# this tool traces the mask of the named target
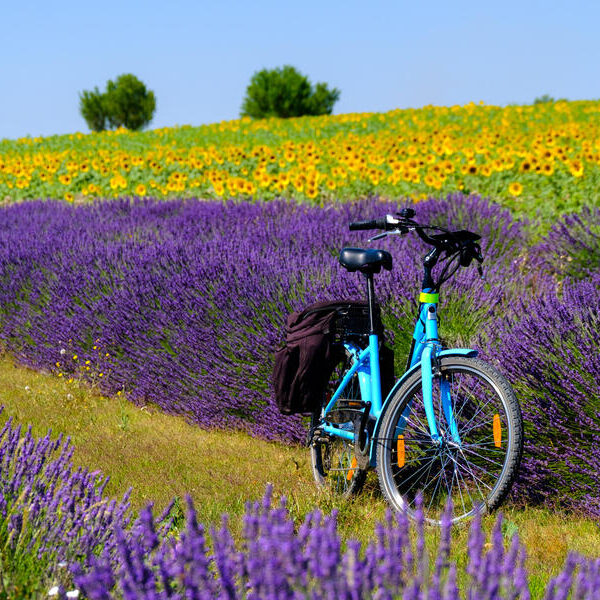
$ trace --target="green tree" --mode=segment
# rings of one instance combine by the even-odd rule
[[[93,91],[84,90],[79,96],[80,100],[80,112],[90,129],[97,132],[105,130],[108,122],[106,110],[104,103],[104,95],[95,87]]]
[[[534,99],[534,104],[551,103],[555,102],[554,98],[548,94],[543,94],[543,95]]]
[[[116,128],[122,126],[132,130],[139,130],[149,124],[154,114],[156,107],[156,101],[154,93],[146,88],[145,84],[132,74],[122,74],[114,81],[108,80],[105,93],[100,93],[96,87],[93,92],[83,91],[80,95],[80,112],[92,131],[101,131],[109,127]]]
[[[307,115],[314,115],[331,114],[333,106],[340,96],[340,91],[335,88],[330,90],[325,83],[318,83],[314,88],[308,78],[297,71],[294,67],[287,65],[281,68],[271,69],[265,69],[254,73],[246,90],[246,95],[241,106],[241,115],[256,118],[281,117],[286,118]]]
[[[105,97],[108,119],[112,127],[118,127],[123,126],[132,130],[138,130],[150,123],[156,108],[156,102],[154,93],[146,88],[145,84],[132,74],[123,74],[118,77],[115,82],[108,80]]]

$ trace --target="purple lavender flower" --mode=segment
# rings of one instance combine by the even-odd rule
[[[600,516],[600,503],[597,492],[600,485],[600,443],[597,433],[600,428],[600,356],[598,352],[598,337],[600,306],[599,282],[600,276],[596,274],[585,280],[565,280],[559,289],[549,290],[542,296],[519,303],[519,317],[513,316],[498,322],[499,345],[489,353],[502,367],[514,387],[522,407],[526,432],[524,457],[521,466],[521,474],[514,493],[530,502],[557,503],[559,498],[563,506],[579,508],[592,515]]]
[[[285,315],[315,300],[365,296],[361,279],[342,270],[336,259],[341,245],[366,243],[365,235],[348,232],[349,221],[395,211],[398,206],[373,199],[359,203],[315,208],[282,201],[263,204],[202,202],[190,200],[159,202],[138,199],[115,201],[75,207],[56,202],[30,202],[3,208],[0,234],[0,340],[25,364],[93,379],[108,394],[125,389],[131,401],[156,403],[167,412],[182,414],[204,427],[238,428],[269,439],[300,441],[305,436],[300,418],[279,416],[269,386],[274,351],[282,341]],[[483,232],[489,283],[488,290],[473,269],[462,272],[443,294],[447,306],[461,307],[460,314],[470,316],[461,324],[465,343],[505,303],[507,274],[524,238],[523,228],[506,211],[480,198],[458,196],[419,204],[419,219],[457,227],[470,227]],[[419,261],[426,248],[414,235],[381,243],[394,252],[395,270],[378,278],[378,292],[393,337],[413,319],[421,273]],[[406,351],[409,335],[396,335],[399,356]]]
[[[334,513],[325,516],[314,510],[297,529],[284,501],[274,506],[270,487],[261,502],[247,503],[242,540],[235,543],[225,515],[220,529],[211,528],[211,539],[205,539],[205,528],[198,523],[192,500],[188,497],[184,528],[176,533],[170,530],[168,514],[155,518],[149,504],[134,521],[130,518],[126,502],[119,506],[98,495],[100,475],[74,469],[67,460],[70,448],[46,437],[37,440],[9,423],[0,434],[0,484],[4,501],[0,534],[5,552],[31,551],[40,540],[45,549],[39,555],[44,570],[53,563],[69,562],[75,587],[92,600],[132,599],[141,600],[228,598],[234,600],[328,598],[359,600],[370,598],[400,598],[457,600],[462,597],[490,600],[529,599],[523,549],[515,533],[508,548],[502,534],[502,518],[497,519],[490,544],[486,544],[479,517],[472,522],[468,548],[468,576],[463,593],[458,593],[456,567],[449,559],[451,507],[447,507],[433,574],[429,575],[423,515],[419,514],[415,524],[404,514],[387,513],[385,522],[376,525],[374,539],[364,551],[358,541],[349,539],[344,550]],[[562,572],[549,584],[546,599],[595,598],[600,578],[600,559],[589,560],[571,555]],[[23,516],[34,501],[38,508],[34,516]],[[415,548],[411,543],[410,528],[415,526],[417,535]],[[51,495],[46,487],[48,473],[54,483]],[[88,526],[98,516],[100,522]],[[76,499],[69,501],[75,491]]]
[[[567,276],[575,278],[583,278],[596,271],[600,270],[600,208],[585,207],[578,213],[573,213],[565,216],[552,226],[547,236],[538,243],[532,251],[539,256],[540,265],[548,272],[559,278]]]
[[[281,201],[266,203],[224,203],[183,200],[159,202],[135,198],[75,207],[56,202],[30,202],[0,208],[0,340],[23,364],[92,379],[108,394],[124,390],[134,403],[153,402],[169,413],[181,414],[202,427],[236,428],[267,439],[300,442],[306,436],[301,418],[280,416],[269,385],[275,351],[282,340],[285,315],[313,301],[364,296],[362,279],[341,269],[336,258],[341,246],[366,244],[364,234],[347,231],[349,221],[396,211],[399,206],[374,199],[317,208]],[[557,483],[573,506],[598,514],[597,492],[600,450],[593,434],[598,428],[597,399],[600,367],[597,363],[597,281],[592,269],[589,284],[566,281],[557,288],[558,270],[579,261],[578,256],[595,256],[600,212],[589,210],[565,219],[530,252],[526,224],[512,218],[508,211],[482,198],[457,194],[417,205],[419,221],[481,232],[487,282],[482,281],[474,268],[462,270],[442,289],[442,330],[446,343],[476,347],[495,361],[516,386],[529,428],[521,484],[515,491],[530,502],[549,499]],[[394,254],[394,270],[377,277],[377,291],[396,352],[398,370],[404,366],[417,301],[424,244],[413,234],[379,242]],[[549,268],[551,252],[573,257]],[[73,474],[73,488],[83,484],[90,475]],[[46,494],[53,495],[53,481],[50,477]],[[12,481],[19,487],[21,474]],[[591,457],[590,465],[579,456]]]

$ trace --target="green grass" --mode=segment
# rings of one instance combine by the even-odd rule
[[[299,521],[316,506],[326,513],[336,508],[339,512],[339,528],[344,539],[355,538],[366,544],[372,538],[374,522],[384,518],[386,507],[374,477],[369,480],[365,492],[354,501],[346,502],[332,495],[317,491],[312,480],[307,450],[252,438],[241,432],[205,431],[187,423],[180,417],[166,415],[150,407],[138,407],[120,397],[107,398],[77,382],[69,383],[62,378],[16,366],[9,356],[0,357],[0,403],[5,409],[0,421],[12,416],[17,423],[31,424],[34,434],[42,436],[51,428],[53,433],[69,435],[75,445],[74,462],[110,476],[107,494],[118,498],[131,486],[133,508],[138,509],[151,501],[160,510],[175,496],[182,498],[189,492],[193,498],[201,521],[214,524],[224,512],[229,513],[235,536],[240,533],[240,518],[246,501],[262,498],[267,483],[273,483],[275,496],[286,495],[291,514]],[[509,504],[504,507],[506,537],[517,531],[528,552],[527,566],[534,599],[541,597],[548,579],[559,571],[569,550],[596,557],[600,555],[600,528],[593,520],[544,508],[523,508]],[[468,529],[463,527],[456,529],[453,544],[453,558],[460,568],[465,566]],[[432,553],[439,540],[438,531],[432,528],[427,533],[427,543]],[[484,519],[485,529],[490,532],[495,516]]]

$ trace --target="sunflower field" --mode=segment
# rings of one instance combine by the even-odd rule
[[[399,110],[382,113],[368,113],[286,119],[251,120],[246,118],[197,127],[184,126],[135,132],[125,130],[0,141],[0,199],[6,203],[27,198],[56,198],[75,203],[98,198],[130,196],[268,199],[279,197],[318,203],[377,195],[388,199],[411,198],[415,200],[458,191],[490,196],[520,213],[523,206],[540,214],[557,213],[600,202],[600,101],[560,101],[532,105],[499,107],[479,104]]]

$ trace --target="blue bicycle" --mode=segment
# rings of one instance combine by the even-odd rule
[[[392,257],[387,251],[374,249],[343,248],[338,261],[349,271],[363,273],[366,279],[368,300],[368,333],[362,345],[356,336],[345,336],[339,362],[324,393],[322,406],[312,415],[309,442],[314,477],[319,486],[332,488],[348,496],[361,490],[369,469],[376,468],[382,492],[393,508],[414,514],[417,495],[421,494],[426,520],[438,525],[449,497],[453,500],[454,522],[497,508],[509,492],[518,470],[523,449],[523,427],[520,407],[510,384],[496,368],[478,358],[476,350],[461,348],[443,348],[438,335],[438,307],[440,287],[461,267],[468,267],[475,260],[481,276],[482,257],[477,234],[467,231],[450,231],[440,227],[419,224],[413,220],[415,210],[408,208],[393,216],[350,224],[350,230],[384,230],[373,239],[415,231],[432,248],[423,259],[424,275],[419,307],[406,370],[386,397],[382,399],[380,369],[380,340],[377,332],[374,275],[383,269],[392,270]],[[445,262],[434,281],[433,270],[441,261]]]

